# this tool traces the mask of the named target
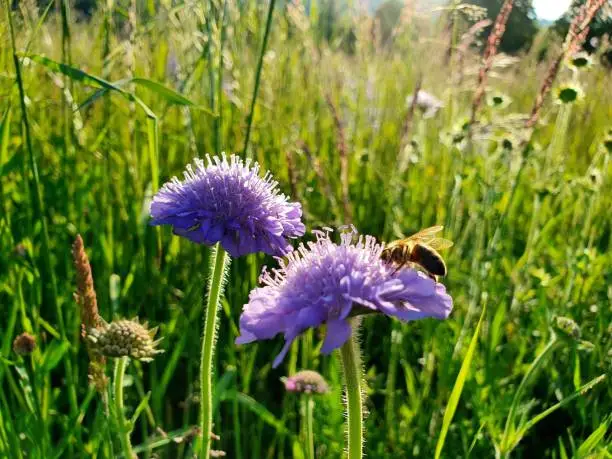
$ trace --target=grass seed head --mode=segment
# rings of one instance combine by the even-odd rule
[[[21,356],[29,355],[33,352],[36,347],[36,341],[35,337],[28,333],[24,332],[16,337],[13,342],[13,348],[14,352]]]

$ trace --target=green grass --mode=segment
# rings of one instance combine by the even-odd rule
[[[564,66],[556,82],[580,85],[585,96],[569,107],[547,101],[527,155],[519,144],[524,133],[520,116],[529,113],[548,64],[538,60],[540,42],[508,67],[494,67],[488,89],[511,99],[509,106],[484,105],[470,141],[463,127],[469,117],[480,57],[475,52],[446,64],[443,25],[414,15],[385,46],[372,38],[371,20],[348,12],[329,28],[321,4],[310,20],[276,1],[265,46],[269,4],[228,1],[181,3],[106,2],[90,21],[80,20],[65,0],[58,12],[28,8],[12,11],[20,76],[16,75],[5,5],[0,24],[0,423],[0,457],[121,457],[120,427],[109,420],[101,397],[87,386],[87,352],[81,340],[70,246],[80,232],[91,260],[101,314],[106,319],[137,316],[159,326],[165,352],[149,364],[131,363],[125,371],[123,398],[133,449],[141,457],[190,457],[194,454],[198,407],[202,297],[211,253],[148,223],[148,203],[158,186],[181,171],[193,157],[221,151],[246,152],[276,176],[282,190],[303,204],[307,229],[345,224],[347,214],[360,231],[387,241],[433,224],[445,224],[444,236],[456,242],[445,256],[450,273],[444,282],[456,303],[449,320],[401,324],[384,317],[364,317],[361,338],[366,397],[365,445],[368,458],[433,457],[442,431],[441,457],[610,457],[610,428],[612,403],[611,366],[612,165],[604,141],[611,136],[612,96],[609,71],[597,64],[578,73]],[[283,339],[244,346],[234,345],[240,311],[268,258],[253,255],[233,260],[220,312],[213,398],[215,447],[233,458],[295,458],[307,455],[298,397],[284,392],[280,377],[308,367],[324,374],[333,391],[316,399],[313,428],[318,458],[340,458],[346,444],[339,359],[318,355],[321,333],[318,329],[296,342],[279,370],[270,367]],[[431,119],[415,111],[406,141],[402,140],[409,108],[405,102],[422,74],[422,86],[447,104]],[[579,342],[556,337],[552,327],[554,316],[572,317],[582,329]],[[25,330],[37,337],[38,347],[32,355],[21,359],[10,349],[13,338]],[[345,199],[338,119],[347,145],[348,204]],[[136,8],[137,21],[129,20],[129,8]]]

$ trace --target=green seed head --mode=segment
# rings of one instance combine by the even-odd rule
[[[575,102],[582,97],[582,92],[580,88],[576,86],[566,85],[567,86],[562,86],[558,88],[557,93],[557,99],[558,103],[565,104],[570,104]]]
[[[592,62],[591,58],[588,53],[584,52],[580,52],[573,55],[570,60],[571,65],[576,68],[582,68],[590,66]]]
[[[145,324],[141,324],[136,320],[119,320],[110,323],[104,327],[89,330],[87,336],[94,350],[107,357],[120,357],[127,356],[145,362],[152,361],[155,356],[163,351],[156,348],[161,340],[154,341],[153,338],[157,331],[157,328],[149,330]]]
[[[567,338],[571,338],[575,340],[579,339],[581,335],[580,327],[573,319],[563,316],[559,316],[554,319],[554,326],[557,331],[563,336]]]

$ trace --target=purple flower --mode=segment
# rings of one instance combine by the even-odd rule
[[[175,233],[197,243],[212,245],[219,242],[231,256],[236,257],[260,251],[273,255],[283,255],[293,249],[287,239],[304,235],[305,227],[301,221],[302,209],[299,203],[289,202],[286,196],[279,193],[276,182],[268,171],[263,178],[259,176],[260,166],[232,155],[228,160],[224,154],[222,158],[206,156],[206,162],[196,158],[194,166],[188,165],[182,182],[175,177],[164,185],[154,197],[150,207],[151,225],[171,224]]]
[[[284,333],[285,345],[273,363],[274,367],[278,366],[286,354],[293,340],[307,329],[327,323],[327,334],[321,350],[326,355],[347,341],[351,334],[350,316],[366,312],[378,312],[407,321],[428,317],[447,318],[452,308],[452,299],[446,292],[444,285],[437,283],[422,272],[409,268],[403,268],[396,272],[395,268],[384,263],[380,258],[383,247],[371,236],[355,238],[355,233],[342,233],[340,245],[332,242],[328,233],[316,232],[317,240],[305,246],[301,244],[297,250],[287,256],[288,261],[279,260],[281,267],[271,274],[264,270],[260,279],[264,286],[253,290],[240,318],[241,335],[235,340],[239,344],[272,338],[279,333]]]
[[[329,386],[321,374],[315,371],[309,370],[302,370],[286,378],[281,378],[285,386],[285,389],[289,392],[312,394],[325,394],[329,392]]]

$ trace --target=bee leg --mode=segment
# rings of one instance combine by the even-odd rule
[[[396,269],[394,270],[392,274],[396,274],[399,270],[406,266],[406,262],[401,262],[396,265]]]

